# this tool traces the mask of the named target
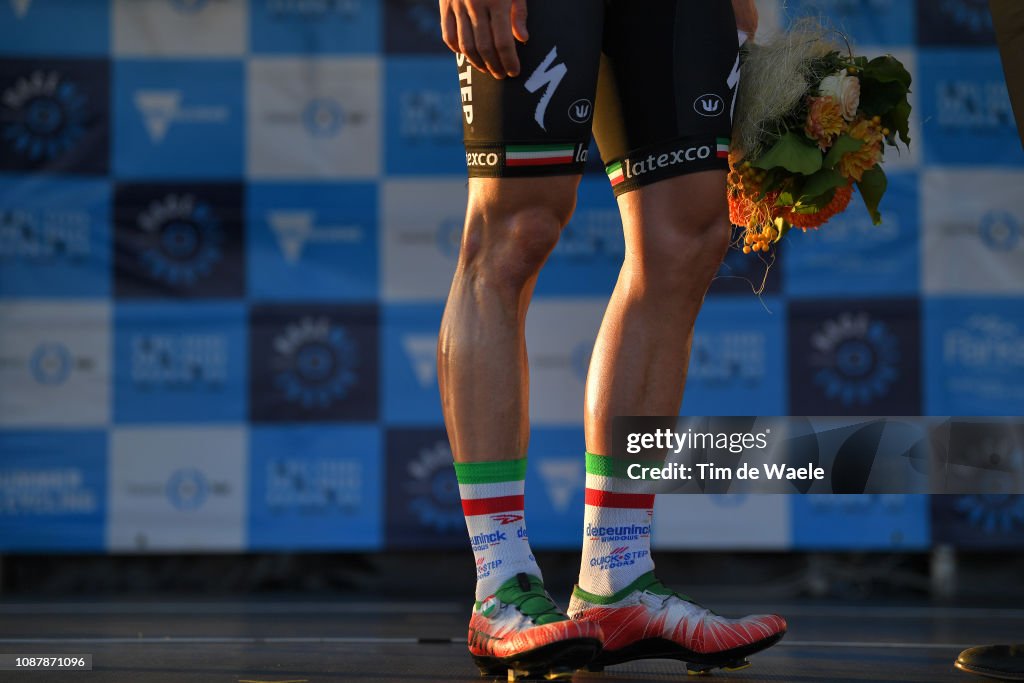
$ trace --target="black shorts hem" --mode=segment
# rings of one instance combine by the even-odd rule
[[[466,145],[466,160],[469,177],[540,177],[558,175],[579,175],[583,173],[587,155],[588,144],[575,141],[532,143],[474,143]]]
[[[703,136],[695,138],[681,138],[660,143],[629,152],[626,156],[612,160],[606,164],[605,170],[616,197],[626,193],[662,180],[708,170],[727,170],[729,139],[724,137]]]

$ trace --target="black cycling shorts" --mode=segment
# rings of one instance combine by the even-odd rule
[[[467,165],[470,177],[525,177],[582,173],[592,128],[615,195],[664,179],[703,170],[726,169],[733,106],[739,80],[738,37],[730,0],[528,0],[529,42],[517,45],[522,70],[516,78],[500,80],[474,69],[461,54],[458,59]]]

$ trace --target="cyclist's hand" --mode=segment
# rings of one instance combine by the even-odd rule
[[[732,0],[732,3],[738,31],[746,35],[751,41],[754,37],[758,26],[758,11],[754,0]]]
[[[526,0],[439,0],[442,34],[444,42],[453,52],[464,54],[473,66],[499,79],[517,76],[520,69],[519,59],[516,52],[515,39],[525,43],[528,37],[526,26]]]

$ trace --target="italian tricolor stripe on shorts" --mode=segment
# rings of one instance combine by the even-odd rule
[[[730,140],[729,138],[717,138],[717,158],[727,158],[729,154]]]
[[[625,181],[625,176],[623,166],[621,162],[616,162],[606,167],[606,172],[613,187]]]
[[[506,166],[536,166],[561,164],[573,162],[575,148],[574,144],[556,144],[552,145],[534,145],[506,146]]]

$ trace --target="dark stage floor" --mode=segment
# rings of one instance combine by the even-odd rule
[[[246,602],[0,602],[0,654],[93,654],[93,672],[0,672],[1,681],[64,681],[164,683],[208,682],[447,681],[480,681],[463,645],[469,606],[450,602],[424,603],[364,602],[307,602],[254,600]],[[1024,610],[935,607],[924,604],[883,605],[823,604],[800,602],[770,605],[718,603],[715,609],[725,616],[774,609],[789,619],[790,633],[778,646],[753,658],[753,667],[731,674],[717,672],[703,681],[981,681],[953,669],[952,662],[962,648],[977,644],[1024,640]],[[577,674],[574,680],[603,682],[688,680],[682,665],[672,661],[649,661],[608,668],[604,673]]]

